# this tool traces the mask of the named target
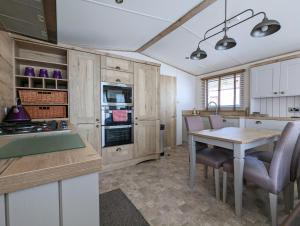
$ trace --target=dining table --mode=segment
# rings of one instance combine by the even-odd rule
[[[199,142],[214,146],[221,147],[232,150],[234,159],[234,184],[235,206],[235,212],[238,217],[241,217],[242,213],[242,202],[243,180],[244,160],[247,150],[255,148],[264,145],[269,144],[269,146],[273,145],[280,137],[281,131],[276,130],[262,129],[248,128],[228,127],[218,129],[210,129],[198,131],[190,132],[189,137],[190,173],[189,184],[191,188],[194,188],[196,172],[196,142]]]

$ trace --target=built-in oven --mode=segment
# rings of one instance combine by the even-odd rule
[[[108,147],[113,146],[124,145],[133,143],[133,126],[131,125],[121,125],[119,126],[102,126],[102,147]]]
[[[101,125],[104,126],[112,126],[125,125],[129,125],[133,124],[133,107],[131,106],[114,105],[112,106],[102,106],[102,115],[101,119],[102,121]]]
[[[102,107],[102,115],[101,119],[102,133],[102,147],[107,147],[120,145],[124,145],[133,143],[133,107],[124,105],[107,105]]]
[[[101,83],[102,97],[101,102],[102,106],[107,105],[115,105],[132,106],[133,104],[133,88],[131,85],[123,84],[119,84],[104,82]]]

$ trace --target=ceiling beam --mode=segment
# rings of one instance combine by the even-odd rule
[[[179,27],[181,26],[189,20],[196,15],[215,2],[217,1],[215,0],[203,0],[202,2],[197,5],[176,21],[168,27],[153,38],[138,49],[136,51],[140,53],[147,49],[154,44],[167,35],[175,30]]]

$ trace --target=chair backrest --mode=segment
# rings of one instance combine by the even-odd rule
[[[204,130],[204,127],[202,119],[200,116],[186,116],[185,119],[186,127],[189,133],[190,132]]]
[[[294,151],[291,163],[291,180],[293,183],[296,179],[300,177],[300,135],[299,133],[298,137],[294,150]]]
[[[223,118],[219,115],[210,115],[209,118],[210,124],[212,129],[220,129],[224,127]]]
[[[290,181],[291,162],[296,144],[299,136],[300,130],[300,122],[289,122],[285,127],[276,145],[270,167],[269,172],[270,178],[271,176],[273,186],[273,190],[278,192],[282,190]]]

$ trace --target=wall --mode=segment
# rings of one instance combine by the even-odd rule
[[[12,60],[12,41],[6,32],[0,31],[0,123],[4,117],[4,111],[5,107],[12,107],[10,106],[14,104],[13,95],[13,78],[12,73],[13,75],[12,69],[13,71]]]
[[[185,110],[192,109],[196,107],[197,86],[196,81],[197,83],[197,77],[182,71],[171,66],[158,61],[151,58],[135,52],[108,51],[102,51],[107,52],[136,59],[144,60],[154,62],[162,64],[161,65],[160,71],[162,75],[175,76],[177,81],[177,98],[176,104],[177,114],[176,127],[177,125],[176,134],[176,141],[177,145],[181,145],[183,138],[183,132],[182,124],[183,126],[182,115],[182,111]]]

